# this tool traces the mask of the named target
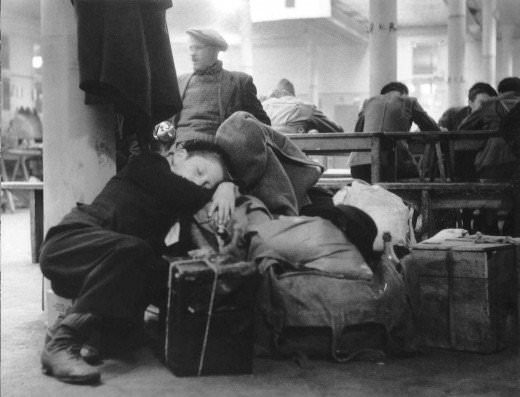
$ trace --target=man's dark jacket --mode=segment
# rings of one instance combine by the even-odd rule
[[[190,115],[191,121],[186,120],[186,109],[181,110],[174,118],[177,129],[177,141],[198,138],[205,138],[209,135],[214,136],[219,125],[236,111],[246,111],[264,124],[271,125],[270,120],[257,97],[257,91],[251,76],[245,73],[236,71],[229,71],[222,68],[222,63],[219,61],[206,71],[181,75],[178,79],[180,92],[184,105],[187,101],[188,86],[191,90],[193,85],[201,86],[201,91],[196,95],[200,98],[188,98],[192,103],[200,100],[199,113]],[[214,117],[208,116],[209,112],[204,110],[206,106],[213,106],[207,102],[215,99],[207,97],[215,95],[218,109],[213,109]],[[203,88],[201,82],[205,79],[208,92]]]
[[[156,295],[167,286],[168,263],[160,256],[165,247],[164,238],[170,227],[181,214],[193,214],[211,199],[212,191],[200,187],[184,178],[172,173],[166,159],[157,154],[149,153],[133,157],[126,166],[110,180],[91,204],[79,204],[56,225],[50,228],[42,245],[40,256],[40,264],[43,275],[50,280],[54,292],[61,296],[76,299],[71,312],[90,313],[104,317],[132,319],[142,318],[143,311]]]

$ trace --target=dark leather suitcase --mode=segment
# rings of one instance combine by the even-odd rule
[[[255,265],[250,262],[241,262],[229,265],[219,265],[206,260],[187,259],[171,262],[170,268],[169,289],[166,324],[165,363],[176,376],[187,376],[245,374],[252,373],[254,341],[254,308],[258,278]]]

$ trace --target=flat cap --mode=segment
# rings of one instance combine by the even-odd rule
[[[224,38],[216,31],[212,29],[187,29],[186,33],[197,39],[207,45],[215,47],[222,51],[226,51],[228,47],[228,44]]]

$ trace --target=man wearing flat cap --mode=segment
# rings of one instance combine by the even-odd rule
[[[188,29],[187,33],[189,37],[189,50],[193,65],[193,73],[179,76],[179,87],[184,108],[172,118],[177,129],[177,142],[192,139],[205,139],[214,137],[217,129],[223,121],[236,111],[244,111],[248,112],[261,122],[270,125],[270,120],[257,97],[257,91],[251,76],[242,72],[224,70],[221,62],[218,58],[219,51],[227,51],[228,45],[224,38],[217,32],[211,29]]]

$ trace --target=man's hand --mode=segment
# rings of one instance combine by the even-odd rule
[[[235,201],[238,194],[238,188],[231,182],[221,182],[217,188],[214,194],[208,210],[208,216],[211,217],[216,225],[224,225],[228,223],[235,209]]]

